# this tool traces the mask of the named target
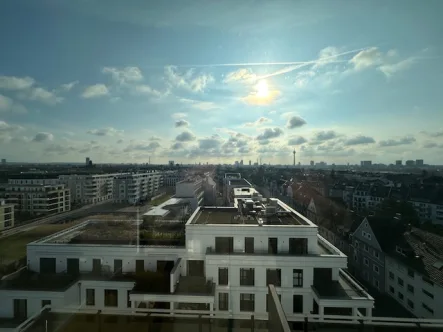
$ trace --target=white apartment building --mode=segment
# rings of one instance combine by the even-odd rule
[[[245,179],[241,178],[241,174],[239,173],[226,173],[223,180],[223,197],[226,204],[226,205],[233,206],[234,204],[234,199],[233,192],[234,188],[241,188],[252,187],[252,185]]]
[[[115,175],[113,182],[114,202],[126,202],[133,204],[143,201],[150,197],[155,196],[163,185],[163,177],[161,173],[157,172],[147,172],[143,173],[135,173]]]
[[[176,185],[176,183],[181,181],[185,179],[185,177],[184,172],[178,171],[179,170],[173,171],[175,170],[168,170],[170,171],[166,171],[162,172],[163,182],[163,186],[167,187],[171,187]]]
[[[7,203],[13,204],[16,211],[28,213],[34,215],[38,215],[58,213],[70,211],[71,207],[70,192],[63,184],[45,185],[47,184],[9,184],[2,187],[1,194]]]
[[[2,231],[13,227],[15,219],[14,218],[14,208],[13,204],[7,204],[5,200],[4,199],[0,199],[0,233]]]
[[[443,318],[443,257],[441,254],[443,251],[443,244],[442,237],[419,229],[414,228],[410,231],[405,233],[393,252],[386,256],[385,282],[388,294],[398,302],[413,315],[419,318]]]
[[[245,200],[247,199],[258,200],[262,201],[263,197],[255,188],[249,187],[234,187],[231,193],[230,201],[235,202],[235,200],[241,199]]]
[[[112,173],[108,174],[98,174],[80,175],[76,174],[66,175],[59,175],[59,182],[65,184],[70,191],[71,195],[71,199],[73,203],[93,204],[112,199],[113,197],[113,192],[114,178],[122,173]]]
[[[192,210],[195,210],[198,206],[202,206],[204,203],[205,190],[204,185],[204,180],[198,176],[194,176],[196,177],[186,179],[182,181],[176,183],[175,197],[185,199],[189,201]]]
[[[21,185],[55,185],[60,184],[60,182],[58,178],[22,178],[18,179],[8,179],[8,184]]]
[[[117,223],[87,222],[29,244],[27,248],[28,265],[26,270],[4,279],[0,287],[0,317],[21,319],[33,315],[44,305],[50,304],[54,308],[86,308],[103,311],[117,309],[132,312],[137,308],[160,307],[170,309],[196,309],[228,314],[235,319],[245,318],[244,314],[253,314],[258,319],[267,319],[267,284],[275,285],[287,318],[300,313],[363,315],[372,316],[373,298],[343,270],[347,267],[347,257],[318,234],[316,225],[277,199],[250,204],[239,202],[238,207],[198,207],[184,226],[183,239],[167,244],[171,236],[161,239],[139,239],[136,235],[145,231],[125,222]]]

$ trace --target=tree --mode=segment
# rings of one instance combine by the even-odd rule
[[[391,198],[387,199],[381,203],[376,212],[376,214],[381,216],[394,218],[399,214],[401,221],[407,224],[411,224],[412,226],[419,227],[420,225],[420,219],[417,213],[412,205],[408,201],[396,200]]]

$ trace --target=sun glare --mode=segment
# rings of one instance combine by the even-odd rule
[[[267,82],[265,80],[261,80],[257,83],[256,87],[257,93],[256,95],[263,98],[268,97],[269,93],[269,90]]]

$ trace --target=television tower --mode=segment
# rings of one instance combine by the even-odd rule
[[[293,165],[295,168],[295,157],[296,153],[295,148],[292,153],[293,153]]]

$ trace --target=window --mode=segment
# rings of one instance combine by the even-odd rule
[[[398,293],[398,298],[401,300],[405,299],[404,298],[403,293],[399,292]]]
[[[358,260],[358,257],[356,253],[354,253],[354,259],[357,263]]]
[[[121,274],[122,272],[122,260],[120,259],[114,259],[114,274]]]
[[[394,294],[395,292],[394,287],[390,286],[389,285],[389,289],[390,293]]]
[[[392,280],[394,280],[395,277],[393,272],[389,272],[389,278]]]
[[[127,308],[131,308],[130,293],[132,292],[129,290],[127,290]]]
[[[379,259],[379,253],[378,252],[374,250],[373,253],[374,257],[377,259]]]
[[[93,306],[95,305],[95,289],[86,289],[86,305]]]
[[[101,259],[93,259],[93,265],[92,272],[95,274],[100,274],[101,272]]]
[[[426,310],[433,315],[434,313],[433,309],[432,309],[424,303],[422,303],[422,307]]]
[[[378,289],[379,289],[379,281],[378,280],[374,278],[373,282],[375,287]]]
[[[140,273],[144,272],[144,260],[136,260],[136,273]]]
[[[407,304],[410,309],[414,309],[414,302],[409,299],[407,300]]]
[[[308,239],[306,238],[290,238],[289,241],[289,252],[290,254],[301,255],[307,254],[308,250]]]
[[[245,237],[245,253],[254,253],[254,238],[252,237]]]
[[[366,244],[364,244],[364,250],[367,252],[369,252],[369,246]]]
[[[404,282],[403,279],[402,280],[399,276],[398,278],[398,283],[400,286],[404,286]]]
[[[356,239],[355,241],[355,247],[358,248],[359,247],[359,243]]]
[[[364,258],[364,265],[369,266],[369,260],[366,258]]]
[[[105,289],[104,292],[104,303],[105,307],[117,307],[118,305],[118,291],[113,289]]]
[[[303,287],[303,270],[301,269],[293,269],[293,287]]]
[[[41,306],[42,308],[46,306],[47,305],[51,306],[51,300],[42,300],[41,302]]]
[[[379,267],[378,266],[374,264],[373,267],[373,271],[378,274],[379,274]]]
[[[412,293],[413,295],[414,293],[414,287],[413,286],[408,284],[407,287],[408,292]]]
[[[221,311],[225,311],[229,310],[229,294],[227,293],[219,293],[219,310]]]
[[[241,268],[240,271],[240,285],[243,286],[254,286],[254,278],[255,280],[254,273],[254,268]]]
[[[228,285],[228,268],[219,268],[219,285]]]
[[[240,296],[240,311],[245,311],[252,312],[254,311],[255,303],[255,298],[254,294],[247,294],[241,293]]]
[[[215,240],[215,249],[216,253],[232,253],[233,251],[233,237],[216,237]]]
[[[278,239],[276,238],[269,238],[268,241],[268,253],[273,254],[277,254],[278,250]]]
[[[422,280],[432,286],[433,286],[433,282],[429,279],[428,278],[423,276],[422,279]]]
[[[426,295],[432,299],[434,299],[434,295],[433,294],[429,292],[424,289],[422,289],[422,292]]]
[[[277,287],[280,287],[281,285],[281,269],[267,269],[266,272],[266,283],[267,285],[272,284]]]
[[[414,278],[414,271],[412,269],[408,268],[408,276],[412,278]]]
[[[303,295],[293,295],[293,313],[303,313]]]

